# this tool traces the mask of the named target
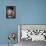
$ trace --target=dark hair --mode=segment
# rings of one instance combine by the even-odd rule
[[[13,10],[13,7],[12,6],[10,6],[6,8]]]

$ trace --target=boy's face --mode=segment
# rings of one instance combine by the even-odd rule
[[[14,10],[10,9],[9,8],[7,12],[8,16],[14,16],[15,12],[14,14]]]

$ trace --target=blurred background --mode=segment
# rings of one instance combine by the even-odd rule
[[[18,24],[46,24],[46,0],[0,0],[0,44],[7,44],[8,43],[8,39],[7,38],[9,33],[12,32],[16,32],[17,36],[18,36],[18,32],[17,27]],[[6,19],[6,6],[16,6],[16,19]],[[16,41],[14,42],[18,43],[18,39],[17,41],[18,37],[17,37]]]

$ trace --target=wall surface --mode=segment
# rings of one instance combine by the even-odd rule
[[[18,31],[17,28],[17,24],[46,24],[46,0],[0,0],[0,44],[7,44],[8,42],[7,35],[8,37],[9,32],[16,32],[16,35]],[[16,6],[16,19],[6,19],[6,6],[10,6],[8,5],[12,5]],[[17,40],[16,38],[16,42],[17,44]]]

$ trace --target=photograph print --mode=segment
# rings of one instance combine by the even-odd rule
[[[17,18],[16,17],[16,6],[7,6],[6,9],[6,18],[11,19]]]

